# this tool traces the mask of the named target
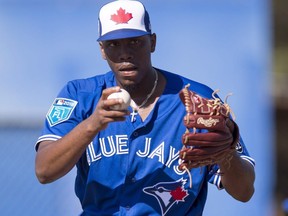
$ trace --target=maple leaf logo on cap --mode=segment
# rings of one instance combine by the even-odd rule
[[[133,18],[132,13],[126,13],[125,9],[123,9],[120,7],[118,11],[117,9],[117,14],[115,14],[111,15],[111,20],[115,22],[117,23],[115,24],[118,24],[129,23],[127,22]]]

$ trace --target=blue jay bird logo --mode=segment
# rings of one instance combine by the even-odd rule
[[[184,189],[184,185],[187,181],[182,178],[174,182],[160,182],[153,186],[143,188],[143,192],[156,198],[160,206],[162,213],[162,215],[165,215],[174,204],[180,202],[185,202],[185,198],[189,195],[186,189]]]

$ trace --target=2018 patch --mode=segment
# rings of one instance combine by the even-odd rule
[[[77,101],[65,98],[56,98],[53,103],[51,107],[46,116],[47,119],[49,123],[50,127],[55,126],[55,125],[65,121],[68,120],[72,113],[78,102]]]

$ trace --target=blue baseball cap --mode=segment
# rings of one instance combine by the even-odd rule
[[[129,0],[117,0],[119,1],[114,1],[107,4],[103,6],[100,10],[98,19],[99,37],[96,41],[103,41],[108,40],[121,39],[141,36],[151,34],[151,26],[150,22],[149,15],[144,6],[141,2],[137,1]]]

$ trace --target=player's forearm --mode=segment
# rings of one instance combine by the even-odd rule
[[[235,152],[232,159],[231,159],[230,163],[225,163],[219,164],[221,173],[222,173],[221,181],[225,189],[231,196],[240,201],[245,202],[249,201],[253,195],[254,193],[254,184],[255,178],[254,167],[247,161],[243,159],[239,156],[237,152]]]
[[[45,141],[40,144],[37,152],[35,164],[35,169],[36,175],[38,179],[41,183],[49,183],[54,181],[58,179],[66,174],[73,168],[80,158],[84,152],[86,148],[93,139],[98,132],[97,130],[91,130],[91,125],[90,127],[89,121],[84,121],[72,130],[72,131],[62,138],[56,141]]]

